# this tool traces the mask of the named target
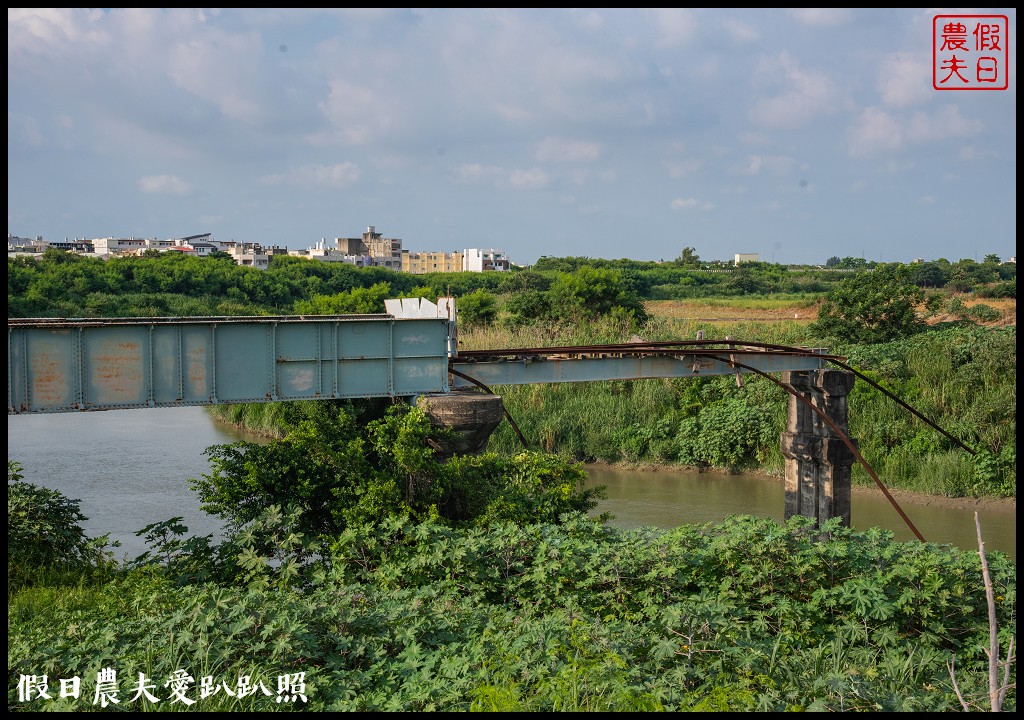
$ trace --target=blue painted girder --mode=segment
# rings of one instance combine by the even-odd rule
[[[536,357],[478,361],[452,361],[452,368],[489,386],[501,385],[665,378],[681,378],[716,375],[732,375],[739,371],[727,362],[729,350],[722,350],[721,360],[697,354],[603,355],[591,357]],[[827,365],[825,358],[809,354],[805,356],[767,352],[734,352],[735,361],[766,373],[822,369]],[[455,374],[451,383],[453,388],[471,387],[475,384]],[[743,374],[750,371],[739,369]]]
[[[409,396],[448,391],[448,357],[450,326],[447,318],[397,319],[387,315],[347,316],[218,317],[79,320],[10,320],[8,330],[8,414],[62,412],[295,400]]]

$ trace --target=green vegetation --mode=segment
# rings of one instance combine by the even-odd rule
[[[267,270],[237,266],[226,256],[198,258],[170,252],[105,260],[48,249],[40,258],[8,257],[8,317],[110,317],[289,314],[309,312],[384,312],[383,297],[453,296],[460,300],[480,290],[496,299],[494,321],[516,324],[517,320],[561,320],[619,312],[643,322],[642,300],[713,298],[744,299],[753,295],[803,297],[815,302],[850,277],[869,276],[873,271],[900,269],[902,280],[921,289],[976,293],[980,297],[1015,297],[1015,264],[1000,264],[994,255],[979,263],[969,260],[884,265],[850,258],[825,268],[753,262],[734,267],[728,262],[703,262],[691,252],[670,263],[586,258],[542,258],[530,269],[517,268],[509,272],[411,274],[380,268],[365,268],[287,256],[274,256]]]
[[[924,301],[925,291],[910,281],[910,269],[906,266],[878,266],[873,272],[857,274],[840,282],[826,297],[819,311],[817,320],[810,329],[823,337],[846,342],[879,343],[914,334],[924,329],[924,322],[916,315],[916,308]]]
[[[291,404],[292,416],[286,420],[285,437],[263,444],[244,442],[213,446],[206,451],[211,460],[211,472],[191,481],[206,511],[225,520],[229,529],[240,530],[255,520],[268,506],[292,507],[301,513],[295,530],[318,539],[330,539],[351,527],[389,516],[417,522],[437,518],[454,526],[487,524],[526,516],[538,522],[557,523],[562,513],[592,510],[602,496],[600,488],[584,489],[586,473],[552,457],[524,451],[507,458],[495,455],[459,456],[442,463],[430,449],[429,439],[438,434],[423,411],[405,404],[383,406],[380,402],[356,406],[351,402],[312,401]]]
[[[232,524],[220,545],[188,535],[178,517],[140,530],[152,549],[126,567],[110,567],[80,554],[58,551],[62,573],[21,573],[8,585],[9,710],[390,711],[893,711],[1016,710],[1015,662],[1001,668],[1016,633],[1015,567],[1003,553],[981,554],[935,544],[897,542],[885,531],[857,532],[796,517],[786,523],[737,515],[717,525],[619,531],[574,509],[549,517],[571,492],[579,467],[551,456],[529,456],[491,502],[467,503],[467,518],[436,510],[418,518],[387,490],[378,517],[331,517],[332,498],[298,493],[294,504],[280,506],[267,488],[247,507],[220,506]],[[312,466],[334,465],[345,441],[313,439],[301,417],[273,453],[279,471],[299,481],[310,462],[287,447],[322,453]],[[371,495],[388,476],[398,486],[428,468],[417,444],[384,453],[363,485]],[[348,442],[376,446],[396,431],[421,429],[414,410],[365,421],[362,433],[342,429]],[[32,521],[52,499],[34,495],[36,507],[9,518],[9,537],[41,545],[32,558],[51,553],[45,537],[31,534]],[[219,469],[219,491],[249,488],[253,471]],[[117,704],[99,703],[99,673],[117,672]],[[460,473],[468,458],[454,458],[429,469],[429,479]],[[352,416],[340,405],[335,414],[309,409],[310,420],[344,425]],[[60,695],[72,678],[82,679],[78,698]],[[78,517],[75,501],[57,498],[66,515]],[[9,495],[21,482],[9,460]],[[49,700],[37,695],[45,675]],[[137,692],[146,685],[155,700]]]
[[[70,566],[101,565],[106,556],[102,550],[108,545],[108,536],[90,539],[79,524],[86,519],[81,513],[77,502],[69,499],[59,492],[24,482],[20,463],[8,459],[8,570],[9,582],[19,580],[19,573],[27,571],[40,572],[57,571]]]
[[[866,459],[890,486],[945,495],[1015,495],[1015,329],[980,330],[975,323],[997,320],[998,311],[985,303],[969,305],[946,289],[992,297],[1015,296],[1015,267],[990,256],[983,262],[938,260],[906,266],[831,257],[824,268],[792,268],[764,263],[703,263],[690,249],[676,261],[661,263],[581,258],[542,258],[534,268],[506,273],[456,273],[416,276],[385,270],[278,256],[267,271],[238,267],[225,258],[192,258],[170,253],[106,261],[51,251],[39,259],[8,258],[9,316],[108,316],[381,313],[385,297],[457,295],[463,349],[623,342],[638,334],[650,340],[692,339],[702,329],[707,336],[830,348],[978,452],[973,458],[861,380],[850,399],[850,427]],[[534,448],[585,461],[665,463],[781,472],[783,461],[776,441],[785,421],[786,394],[771,382],[751,376],[741,389],[729,378],[496,388]],[[657,298],[699,298],[705,303],[771,310],[782,302],[799,307],[821,306],[815,324],[738,322],[719,326],[647,316],[642,301]],[[220,418],[278,436],[287,411],[276,404],[215,408]],[[493,437],[491,449],[507,456],[523,450],[520,439],[504,424]],[[943,312],[960,319],[954,326],[926,327],[921,318]],[[854,466],[855,482],[872,482],[861,466]]]
[[[889,487],[947,496],[1016,496],[1015,328],[985,329],[970,324],[942,328],[875,345],[832,345],[832,351],[847,356],[849,364],[977,452],[975,457],[861,379],[849,397],[849,431],[859,442],[861,455]],[[745,375],[742,388],[730,377],[494,387],[532,447],[589,462],[657,463],[782,473],[784,461],[779,446],[780,433],[785,429],[788,395],[767,378]],[[730,335],[748,340],[819,347],[826,344],[798,323],[731,324],[715,328],[697,323],[648,324],[643,337],[653,341],[692,338],[703,328],[708,338]],[[493,329],[461,335],[466,347],[519,347],[520,334]],[[508,454],[522,448],[521,440],[505,422],[494,432],[489,449]],[[550,327],[543,336],[547,345],[572,345],[587,329],[568,328],[565,335]],[[628,330],[608,321],[591,331],[605,342],[626,342]],[[873,485],[873,481],[861,465],[854,465],[853,478],[856,484]]]

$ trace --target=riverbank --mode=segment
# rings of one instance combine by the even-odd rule
[[[920,506],[944,508],[955,510],[967,510],[972,509],[1011,514],[1016,514],[1016,497],[952,497],[886,487],[889,493],[898,504],[906,503]],[[588,467],[592,466],[643,472],[692,472],[729,474],[728,470],[717,468],[701,468],[665,463],[594,463],[584,463]],[[242,423],[233,422],[221,417],[216,412],[211,412],[211,416],[219,423],[229,426],[240,432],[256,436],[266,441],[279,438],[280,434],[274,433],[265,429],[255,430]],[[874,495],[881,494],[881,490],[875,485],[854,485],[850,491],[855,494]],[[783,477],[777,474],[753,470],[744,470],[745,474],[761,477],[767,481],[782,483]]]

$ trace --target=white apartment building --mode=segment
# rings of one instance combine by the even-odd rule
[[[493,249],[463,249],[463,270],[470,272],[501,271],[509,271],[510,263],[504,252]]]

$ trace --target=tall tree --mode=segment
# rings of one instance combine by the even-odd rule
[[[924,328],[924,322],[917,316],[916,309],[924,300],[924,290],[913,283],[908,266],[897,264],[879,265],[873,271],[859,273],[842,281],[827,295],[818,313],[818,320],[812,324],[812,330],[845,342],[879,343],[915,333]]]
[[[700,265],[700,259],[693,247],[684,247],[680,255],[677,259],[677,263],[685,267],[696,267]]]

